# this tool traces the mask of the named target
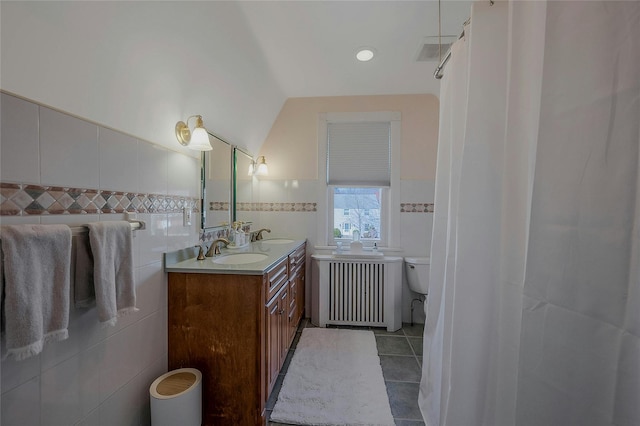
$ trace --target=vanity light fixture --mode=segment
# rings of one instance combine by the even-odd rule
[[[260,156],[254,167],[256,177],[257,176],[267,176],[268,174],[268,168],[266,162],[265,156]]]
[[[199,115],[195,115],[187,118],[186,122],[180,121],[176,123],[175,130],[176,137],[181,145],[186,146],[192,150],[203,151],[209,151],[213,149],[211,145],[207,131],[204,127],[202,117]],[[193,131],[189,129],[188,123],[191,118],[196,118],[196,122]]]
[[[251,161],[248,168],[248,176],[253,176],[255,172],[255,166],[256,164],[254,160],[251,160]]]
[[[374,57],[375,53],[375,49],[368,47],[364,47],[357,50],[356,57],[359,61],[364,62],[370,61]]]

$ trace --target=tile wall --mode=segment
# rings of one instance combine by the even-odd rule
[[[1,224],[36,223],[54,223],[81,224],[89,222],[124,219],[124,211],[136,212],[138,218],[147,222],[147,230],[134,232],[134,256],[138,313],[120,318],[115,328],[99,326],[95,309],[73,309],[70,316],[69,339],[46,346],[41,354],[23,361],[4,360],[1,365],[1,425],[149,425],[150,420],[148,387],[153,380],[167,370],[167,280],[162,265],[162,253],[196,244],[198,240],[197,215],[193,215],[192,226],[183,226],[182,207],[195,207],[199,192],[200,163],[198,159],[183,155],[90,122],[2,93],[0,106],[1,118],[0,180],[3,184]],[[77,208],[78,193],[89,194],[89,202],[83,198],[84,208]]]
[[[306,237],[308,241],[309,254],[318,241],[317,208],[318,180],[286,180],[264,179],[259,180],[255,196],[258,201],[253,203],[252,210],[258,212],[258,226],[273,230],[269,236],[282,237]],[[401,222],[400,252],[393,253],[399,256],[429,256],[430,249],[433,219],[435,181],[419,180],[400,180],[401,197],[398,217]],[[403,322],[410,322],[411,301],[418,296],[411,292],[403,278]],[[424,323],[425,313],[417,301],[414,305],[414,322]],[[311,288],[306,286],[307,312],[310,312]],[[311,283],[310,268],[307,268],[307,282]]]

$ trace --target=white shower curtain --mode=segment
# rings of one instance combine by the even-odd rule
[[[543,1],[475,2],[464,38],[454,44],[441,86],[441,108],[430,284],[424,340],[424,360],[419,402],[427,426],[516,425],[640,425],[640,303],[639,252],[640,186],[638,179],[640,132],[640,2]]]

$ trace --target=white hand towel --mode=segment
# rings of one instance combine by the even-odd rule
[[[96,302],[100,322],[115,325],[118,316],[124,314],[137,311],[136,304],[135,284],[133,268],[132,232],[130,223],[123,221],[116,221],[114,222],[97,222],[88,224],[89,230],[89,237],[94,263],[94,282]]]
[[[72,247],[75,255],[75,270],[73,276],[73,289],[75,308],[87,308],[95,305],[95,294],[93,273],[94,271],[94,264],[88,235],[80,235],[73,239]]]
[[[2,227],[1,233],[5,287],[4,307],[6,340],[6,357],[10,356],[19,360],[41,353],[45,342],[63,340],[68,337],[70,290],[71,232],[67,225],[13,225]]]

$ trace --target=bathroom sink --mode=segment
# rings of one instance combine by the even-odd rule
[[[260,241],[264,244],[284,244],[291,243],[295,240],[290,239],[280,238],[276,238],[274,239],[262,240]]]
[[[232,254],[219,257],[213,259],[213,262],[217,264],[232,265],[236,265],[252,263],[258,262],[266,259],[268,256],[264,254],[258,253],[238,253],[236,254]]]

